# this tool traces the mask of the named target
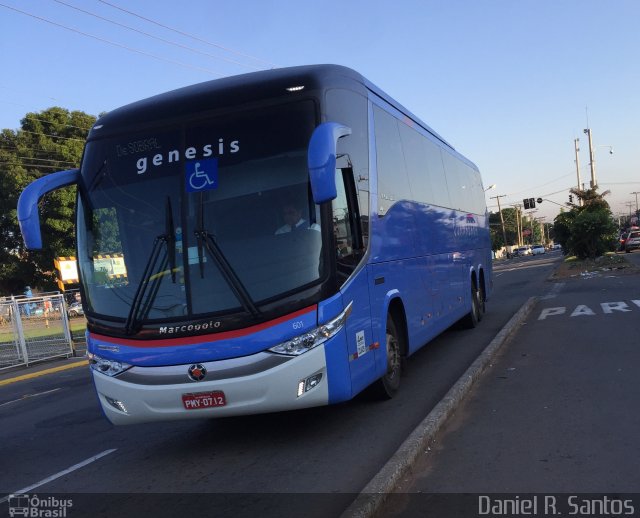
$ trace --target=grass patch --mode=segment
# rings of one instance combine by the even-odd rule
[[[50,336],[56,336],[62,334],[63,330],[61,319],[50,319],[49,323],[49,327],[46,327],[46,321],[44,318],[30,319],[23,320],[23,330],[26,338],[40,338]],[[70,330],[73,337],[83,333],[86,328],[86,320],[83,318],[69,319]],[[12,325],[5,325],[0,330],[0,342],[13,341],[13,337],[14,333]]]
[[[611,252],[594,259],[589,259],[581,260],[574,256],[567,256],[555,271],[553,277],[555,279],[560,279],[605,273],[616,275],[638,273],[638,268],[632,264],[622,255]]]

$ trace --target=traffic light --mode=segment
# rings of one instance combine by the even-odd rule
[[[527,199],[523,199],[524,209],[526,210],[530,209],[534,209],[536,204],[536,200],[533,198],[529,198]]]
[[[573,195],[570,194],[569,197],[569,202],[572,203],[573,203]]]

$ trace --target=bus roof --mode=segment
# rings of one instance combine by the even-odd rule
[[[356,71],[340,65],[311,65],[267,70],[217,79],[185,87],[164,93],[123,106],[104,115],[97,120],[89,135],[89,140],[119,133],[125,128],[143,127],[158,121],[176,120],[212,110],[260,100],[295,95],[286,89],[302,85],[308,91],[339,87],[359,91],[365,96],[368,89],[392,105],[452,149],[451,145],[416,116]]]

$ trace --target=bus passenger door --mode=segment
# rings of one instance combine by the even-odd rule
[[[349,364],[351,376],[352,393],[355,394],[371,383],[375,375],[375,347],[373,343],[367,274],[366,268],[358,268],[364,256],[364,244],[360,220],[357,196],[352,168],[345,164],[338,164],[346,166],[336,171],[337,196],[332,202],[332,219],[337,281],[342,293],[344,306],[353,303],[351,314],[347,320],[346,331]]]

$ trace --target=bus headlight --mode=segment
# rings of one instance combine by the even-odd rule
[[[106,359],[98,356],[92,353],[87,353],[87,356],[91,369],[111,377],[115,376],[127,370],[132,367],[132,365],[119,361]]]
[[[306,352],[320,345],[335,335],[341,330],[352,310],[352,301],[343,312],[335,318],[311,331],[293,338],[277,345],[269,349],[271,352],[293,356],[297,356]]]

